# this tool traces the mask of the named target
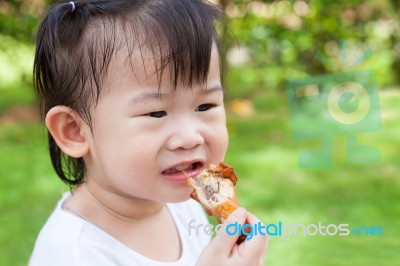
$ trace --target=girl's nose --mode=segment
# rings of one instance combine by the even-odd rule
[[[204,144],[204,138],[201,132],[200,125],[195,123],[192,121],[185,123],[177,123],[172,129],[171,134],[168,140],[167,144],[167,148],[170,150],[183,149],[188,150]]]

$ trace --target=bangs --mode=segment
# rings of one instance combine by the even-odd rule
[[[204,84],[207,80],[213,46],[219,49],[217,34],[214,27],[214,22],[220,18],[220,10],[213,5],[207,3],[194,1],[143,1],[147,3],[126,14],[107,20],[94,18],[90,25],[89,34],[85,34],[86,38],[82,43],[89,50],[85,53],[92,68],[87,72],[91,74],[92,78],[89,82],[97,88],[96,93],[98,99],[104,79],[107,74],[110,63],[119,51],[128,51],[128,58],[132,71],[138,63],[145,66],[145,60],[149,60],[147,56],[149,52],[154,62],[155,73],[146,73],[146,75],[156,74],[160,85],[163,74],[167,66],[171,85],[175,89],[179,86],[190,87],[194,84]],[[133,60],[136,51],[140,51],[141,63]]]
[[[190,87],[194,84],[203,84],[206,82],[209,70],[211,55],[213,44],[218,48],[217,38],[213,22],[220,14],[213,6],[201,5],[195,2],[189,1],[162,1],[163,5],[158,5],[154,3],[155,7],[151,8],[150,21],[144,20],[140,23],[143,27],[146,43],[152,52],[153,56],[159,59],[156,65],[157,73],[160,79],[166,66],[169,66],[170,78],[171,84],[175,89],[179,84]]]

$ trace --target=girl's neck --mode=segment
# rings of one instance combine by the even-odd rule
[[[182,255],[182,248],[180,238],[172,217],[165,204],[157,202],[132,198],[120,197],[90,185],[90,183],[80,185],[73,191],[72,196],[67,199],[63,205],[63,209],[84,219],[102,230],[136,252],[151,259],[168,262],[176,261]],[[157,246],[164,247],[160,249],[153,249]]]
[[[76,188],[72,193],[72,197],[67,200],[64,205],[68,208],[73,210],[83,215],[91,221],[95,222],[101,218],[104,222],[104,219],[118,221],[126,223],[139,223],[155,217],[163,211],[165,207],[165,204],[148,200],[127,197],[115,194],[105,190],[92,183],[83,183]]]

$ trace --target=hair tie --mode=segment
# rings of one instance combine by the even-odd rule
[[[70,1],[69,4],[71,4],[72,7],[70,12],[73,12],[75,9],[75,5],[73,1]]]

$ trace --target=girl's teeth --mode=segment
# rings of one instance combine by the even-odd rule
[[[188,171],[193,170],[193,165],[191,164],[189,165],[183,165],[177,166],[173,168],[171,168],[165,171],[166,174],[175,174],[175,173]]]
[[[183,171],[187,170],[188,169],[190,165],[181,165],[183,166],[179,166],[175,167],[176,170],[180,172]]]

